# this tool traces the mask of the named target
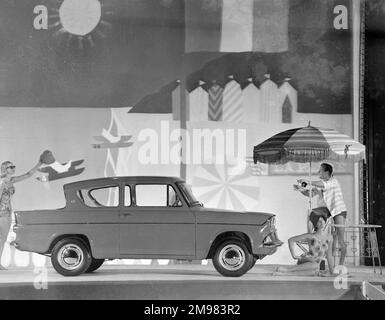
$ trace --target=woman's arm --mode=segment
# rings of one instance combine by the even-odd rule
[[[300,235],[296,236],[295,236],[289,239],[288,242],[290,252],[294,260],[295,259],[300,259],[301,257],[296,255],[295,252],[295,246],[296,242],[298,242],[303,241],[303,242],[311,240],[313,236],[309,233],[308,233]]]
[[[14,183],[16,183],[24,180],[32,176],[38,169],[41,165],[42,163],[39,161],[33,168],[26,173],[22,175],[13,177],[11,180]]]

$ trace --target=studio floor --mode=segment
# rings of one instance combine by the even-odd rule
[[[184,300],[213,299],[229,300],[250,299],[272,299],[276,300],[289,299],[331,300],[344,299],[350,300],[359,298],[360,287],[364,280],[374,285],[385,286],[385,274],[375,273],[371,267],[348,267],[349,277],[343,275],[336,277],[273,276],[272,274],[276,266],[272,265],[257,265],[245,275],[239,278],[229,278],[223,277],[216,272],[212,265],[178,265],[156,266],[124,265],[107,265],[92,273],[74,277],[63,277],[51,268],[30,270],[32,269],[13,268],[0,272],[0,299],[149,299],[180,299]]]

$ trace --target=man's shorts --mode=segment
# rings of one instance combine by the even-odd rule
[[[330,212],[327,207],[319,207],[312,209],[312,210],[310,214],[309,219],[312,223],[315,229],[318,221],[320,217],[321,216],[325,217],[325,221],[326,220],[331,216]]]
[[[333,219],[336,224],[336,219],[334,219],[338,216],[343,216],[346,220],[347,216],[347,212],[345,211],[344,211],[340,213],[339,214],[334,216]]]

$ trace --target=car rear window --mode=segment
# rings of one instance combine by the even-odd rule
[[[79,198],[86,206],[94,208],[103,207],[118,207],[119,203],[119,186],[110,186],[106,187],[94,188],[85,189],[81,189],[76,192]]]

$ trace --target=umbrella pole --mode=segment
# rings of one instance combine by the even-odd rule
[[[311,174],[312,166],[311,161],[309,161],[309,183],[310,187],[309,192],[309,209],[310,209],[309,213],[311,213],[312,209],[312,178]]]

